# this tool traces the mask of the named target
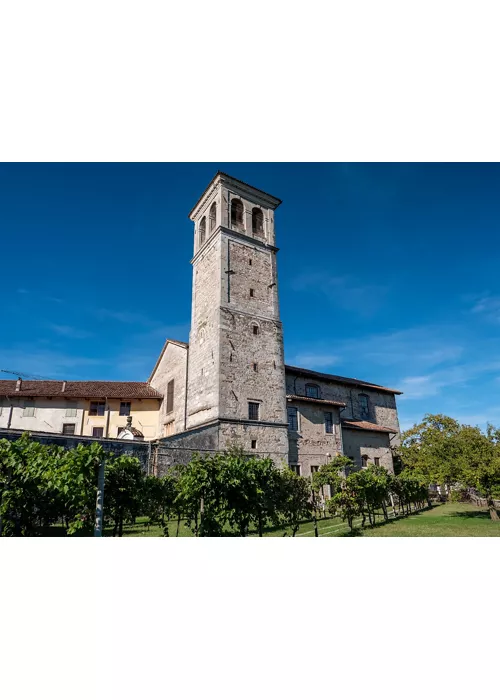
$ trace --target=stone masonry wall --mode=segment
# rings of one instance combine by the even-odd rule
[[[160,408],[157,437],[165,437],[165,425],[174,420],[174,432],[178,433],[184,430],[186,379],[188,349],[174,343],[168,343],[164,353],[156,370],[150,381],[151,386],[161,392],[164,397]],[[167,414],[167,391],[168,383],[174,379],[174,400],[173,411]]]
[[[334,406],[325,406],[304,402],[292,402],[287,402],[287,406],[295,406],[298,410],[298,431],[289,431],[289,460],[290,464],[300,465],[300,475],[310,477],[312,465],[318,467],[329,462],[335,455],[342,452],[342,445],[339,409]],[[325,411],[331,412],[333,420],[333,434],[325,433]]]
[[[393,466],[392,453],[390,447],[390,435],[387,433],[380,433],[354,429],[354,430],[343,428],[343,434],[344,454],[353,459],[360,469],[362,465],[362,455],[368,455],[368,462],[373,462],[375,457],[380,458],[380,465],[384,467],[393,474]]]
[[[35,432],[30,432],[30,435],[33,440],[42,444],[52,444],[60,446],[66,449],[75,449],[79,444],[88,445],[97,442],[102,445],[105,450],[118,455],[128,455],[137,457],[140,461],[144,471],[148,472],[149,458],[152,443],[144,441],[120,440],[113,439],[95,438],[84,436],[69,436],[51,433]],[[18,440],[25,431],[19,430],[8,430],[0,429],[0,439],[4,438],[13,441]]]
[[[219,409],[219,319],[220,297],[220,237],[216,236],[211,245],[200,251],[199,256],[193,263],[193,301],[188,370],[188,395],[187,428],[189,429],[210,421],[218,417]]]
[[[306,384],[314,384],[320,387],[320,398],[344,402],[347,406],[341,413],[341,419],[365,420],[394,429],[399,433],[399,426],[395,395],[387,392],[383,392],[365,387],[343,384],[339,381],[332,380],[328,381],[317,378],[300,376],[290,371],[286,371],[286,378],[287,394],[305,395],[306,389]],[[368,418],[363,418],[361,412],[359,398],[361,394],[368,396],[369,414]]]

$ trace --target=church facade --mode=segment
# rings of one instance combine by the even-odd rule
[[[177,461],[186,461],[195,452],[218,452],[238,445],[245,453],[271,457],[277,465],[286,464],[306,478],[337,454],[348,455],[360,468],[371,462],[393,471],[392,448],[400,440],[396,400],[397,390],[356,379],[285,365],[283,332],[279,306],[275,212],[281,200],[219,171],[189,214],[194,226],[191,329],[188,343],[168,339],[147,382],[112,382],[0,381],[0,429],[25,430],[102,439],[144,439],[154,445],[155,473],[161,474]]]

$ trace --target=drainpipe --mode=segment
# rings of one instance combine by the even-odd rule
[[[107,409],[107,415],[106,426],[105,437],[107,438],[109,437],[109,433],[110,413],[110,408],[108,403],[108,399],[106,396],[105,400]]]
[[[12,400],[9,396],[6,397],[10,403],[9,411],[9,415],[7,425],[7,429],[10,429],[11,425],[13,409],[13,405]]]
[[[188,383],[189,361],[189,350],[190,348],[188,344],[187,350],[186,363],[185,393],[184,412],[184,431],[188,430],[187,429],[187,415],[188,393]]]

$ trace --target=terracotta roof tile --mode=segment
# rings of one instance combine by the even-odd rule
[[[285,365],[285,371],[324,380],[329,381],[335,381],[339,383],[369,388],[379,391],[395,394],[402,394],[402,392],[398,390],[375,384],[354,378],[350,378],[337,375],[329,374],[292,366]]]
[[[397,433],[397,431],[393,429],[373,423],[366,421],[344,420],[342,422],[342,426],[349,429],[356,429],[390,433]]]
[[[345,407],[347,405],[343,402],[331,400],[316,398],[308,397],[300,395],[287,395],[287,401],[303,401],[321,404],[324,405],[332,405],[341,407]]]
[[[58,396],[68,398],[115,398],[119,399],[138,398],[152,398],[163,399],[162,394],[154,389],[146,382],[93,381],[67,381],[63,392],[63,381],[30,380],[22,381],[20,390],[16,391],[16,380],[0,380],[0,396],[19,397],[41,396],[52,397]]]

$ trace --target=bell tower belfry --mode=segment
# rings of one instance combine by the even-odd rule
[[[240,445],[245,451],[271,455],[276,462],[288,459],[288,447],[283,336],[279,312],[275,238],[274,213],[281,200],[219,171],[189,215],[194,224],[194,240],[192,310],[187,379],[186,426],[188,430],[214,423],[219,424],[219,449],[224,449],[234,444]]]

